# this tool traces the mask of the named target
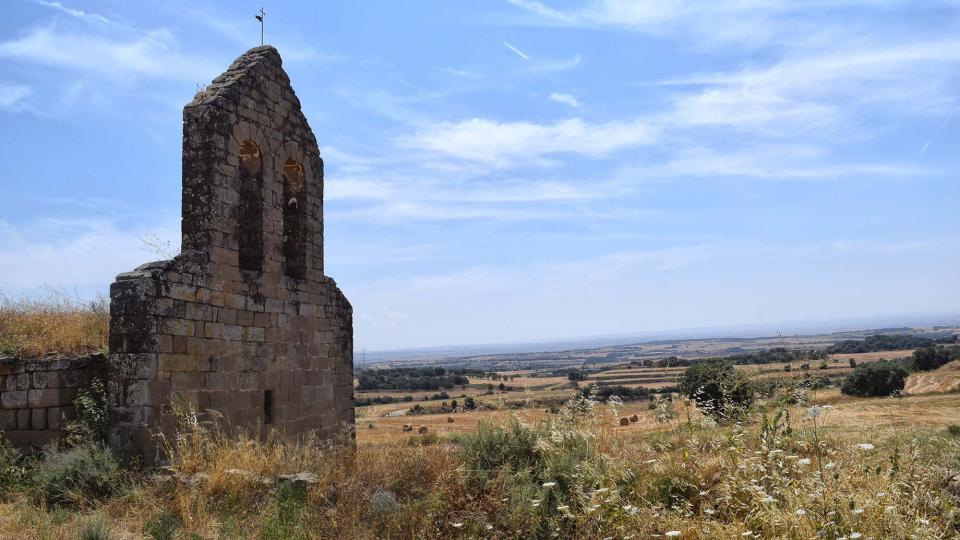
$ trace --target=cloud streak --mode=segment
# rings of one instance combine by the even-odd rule
[[[509,50],[524,60],[529,61],[531,60],[529,56],[518,48],[511,44],[506,41],[500,42]]]
[[[594,158],[603,158],[617,151],[651,144],[657,140],[657,129],[643,121],[616,121],[593,123],[577,118],[546,124],[527,122],[500,122],[479,118],[455,122],[444,122],[433,124],[401,141],[402,145],[465,160],[504,165],[521,161],[526,162],[558,154],[571,154]]]
[[[165,30],[157,30],[129,39],[115,39],[83,33],[60,31],[54,26],[37,26],[18,38],[0,43],[0,58],[65,69],[88,75],[93,74],[113,79],[153,78],[195,82],[209,80],[216,74],[216,69],[209,61],[177,52],[172,34]]]
[[[567,105],[574,108],[579,108],[581,105],[579,101],[571,94],[554,92],[550,94],[549,99],[555,102]]]

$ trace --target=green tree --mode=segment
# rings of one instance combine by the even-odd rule
[[[717,421],[735,419],[741,416],[754,401],[754,389],[747,377],[730,363],[722,360],[712,360],[692,365],[686,369],[680,383],[681,392],[694,401],[699,409]]]
[[[960,348],[955,347],[932,346],[922,349],[915,350],[911,358],[913,370],[922,371],[928,371],[936,369],[956,359],[960,358]]]
[[[840,391],[845,394],[863,397],[869,397],[888,396],[898,394],[904,387],[908,372],[902,365],[896,362],[885,360],[860,365],[843,381]]]

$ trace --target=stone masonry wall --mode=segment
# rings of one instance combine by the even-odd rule
[[[188,404],[200,411],[214,410],[231,424],[297,435],[313,431],[328,439],[353,426],[352,307],[332,279],[323,275],[323,160],[276,50],[269,46],[256,48],[243,55],[184,109],[182,253],[172,260],[147,264],[119,276],[111,288],[110,362],[108,395],[111,418],[110,444],[127,457],[139,457],[149,464],[162,460],[152,435],[158,429],[169,433],[175,427],[174,405]]]
[[[66,423],[76,417],[73,400],[79,388],[87,387],[96,377],[105,380],[106,359],[104,355],[96,354],[73,358],[52,358],[32,359],[0,358],[0,429],[4,438],[18,448],[38,448],[59,438]]]

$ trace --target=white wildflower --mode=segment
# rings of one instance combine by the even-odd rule
[[[921,524],[926,526],[930,524],[930,521],[926,519],[918,519],[918,520]]]
[[[485,526],[486,530],[493,530],[493,525],[489,524],[488,524]]]
[[[881,498],[887,495],[886,494],[885,492],[877,492],[876,495],[879,498]]]
[[[821,407],[816,405],[815,405],[811,407],[810,406],[809,413],[810,417],[813,418],[817,418],[821,413]]]
[[[809,458],[803,458],[797,461],[798,465],[810,465],[811,463],[811,459]]]
[[[862,534],[858,532],[854,532],[849,535],[850,540],[851,539],[858,539],[862,537]]]
[[[708,515],[712,515],[715,514],[715,510],[711,508],[708,508],[704,510],[704,513]]]
[[[835,463],[831,462],[829,462],[823,467],[825,468],[829,470],[829,469],[833,469],[835,467]]]
[[[860,443],[856,445],[857,447],[863,450],[871,450],[875,449],[875,445],[874,445],[870,443]]]
[[[799,509],[797,509],[795,513],[799,516],[803,516],[807,514],[806,510],[801,508]]]
[[[455,528],[460,528],[464,525],[460,522],[455,522],[451,525]]]
[[[546,488],[552,487],[557,485],[557,483],[555,482],[545,482],[541,485]]]

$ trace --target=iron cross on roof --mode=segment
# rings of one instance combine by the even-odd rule
[[[265,11],[262,6],[259,11],[259,14],[255,15],[255,18],[260,22],[261,30],[261,46],[265,45],[264,44],[264,19],[266,15]]]

